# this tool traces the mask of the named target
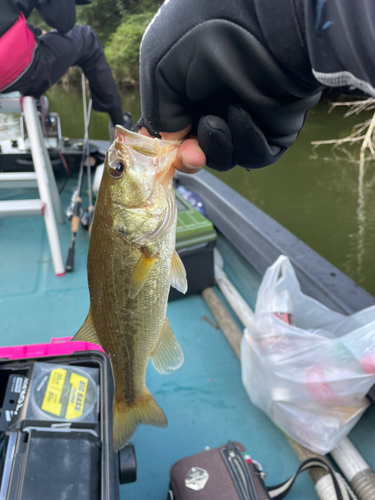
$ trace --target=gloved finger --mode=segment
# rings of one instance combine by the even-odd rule
[[[143,116],[143,114],[141,114],[141,116],[137,122],[135,126],[135,127],[139,129],[138,132],[144,135],[151,137],[156,137],[160,138],[160,134],[156,131],[151,128],[146,121]]]
[[[239,165],[245,168],[260,168],[272,164],[280,158],[287,148],[277,145],[272,142],[272,138],[267,137],[263,131],[265,127],[261,128],[255,120],[245,108],[239,104],[229,105],[228,112],[228,123],[232,136],[232,142],[234,150],[233,161],[233,165]]]
[[[168,133],[162,133],[162,132],[158,134],[162,139],[172,141],[176,140],[180,140],[187,136],[191,128],[191,125],[188,125],[188,126],[181,130],[176,132]],[[138,131],[141,135],[144,135],[150,137],[156,137],[147,130],[146,126],[141,125]]]
[[[138,131],[139,134],[149,137],[153,137],[154,136],[150,135],[146,128],[143,126],[141,126]]]
[[[224,171],[228,170],[234,166],[233,157],[233,152],[232,135],[228,124],[220,117],[212,115],[201,117],[198,127],[198,138],[199,144],[206,156],[206,164],[211,168],[220,171]]]
[[[181,130],[176,132],[160,132],[162,139],[171,141],[184,139],[190,131],[191,129],[191,125],[188,125],[188,126]]]

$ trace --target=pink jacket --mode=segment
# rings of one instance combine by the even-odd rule
[[[0,39],[0,92],[17,80],[25,72],[32,62],[37,44],[33,34],[26,24],[24,15],[20,13],[18,20]]]

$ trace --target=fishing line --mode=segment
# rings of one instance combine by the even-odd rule
[[[54,148],[53,150],[57,153],[60,158],[62,164],[64,169],[65,175],[66,173],[65,179],[62,185],[59,189],[59,193],[60,195],[65,188],[70,175],[70,170],[67,163],[65,158],[61,152],[58,148]],[[45,111],[45,96],[42,95],[40,99],[41,101],[41,121],[43,132],[44,137],[48,142],[49,144],[48,137],[46,128]]]
[[[55,150],[60,158],[61,161],[65,170],[66,176],[64,181],[60,189],[59,190],[59,194],[63,193],[62,192],[65,188],[68,180],[70,176],[70,170],[65,158],[59,149],[55,149]]]

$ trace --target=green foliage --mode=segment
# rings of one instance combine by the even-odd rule
[[[51,28],[44,22],[39,13],[35,8],[27,19],[27,23],[37,27],[48,32]]]
[[[141,14],[136,14],[124,15],[124,19],[115,32],[111,37],[105,47],[105,53],[115,79],[120,85],[130,86],[137,85],[139,78],[139,48],[143,33],[155,12],[146,12]]]
[[[139,47],[144,30],[161,4],[163,0],[92,0],[92,4],[76,6],[76,22],[80,24],[89,25],[98,35],[105,49],[105,53],[117,83],[127,86],[132,86],[138,83],[139,76],[138,67]],[[28,19],[29,23],[47,31],[51,30],[41,18],[35,8]],[[68,80],[74,82],[74,77],[68,76]]]
[[[103,45],[104,45],[113,32],[114,33],[121,22],[124,11],[119,0],[93,0],[91,4],[87,5],[77,6],[76,11],[76,20],[77,24],[89,25],[98,35]]]
[[[146,12],[155,12],[161,3],[161,1],[151,0],[92,0],[92,4],[81,6],[77,6],[77,23],[90,25],[98,35],[103,45],[105,45],[109,38],[123,21],[127,14],[140,14]]]

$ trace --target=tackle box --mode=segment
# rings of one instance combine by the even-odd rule
[[[109,359],[102,351],[96,350],[73,352],[75,343],[69,343],[67,339],[61,339],[59,350],[67,355],[44,356],[48,351],[55,352],[57,342],[54,338],[52,344],[26,345],[25,356],[35,356],[22,359],[13,359],[19,348],[0,348],[0,478],[0,500],[62,500],[68,498],[79,500],[119,500],[119,485],[136,481],[136,461],[133,445],[128,445],[117,454],[112,451],[112,413],[113,383]]]
[[[193,207],[179,192],[175,191],[178,213],[176,237],[176,249],[185,267],[187,273],[188,289],[186,295],[199,293],[206,288],[214,286],[214,263],[213,252],[216,242],[217,234],[212,223],[198,210]],[[185,296],[171,287],[169,299],[171,301]]]

